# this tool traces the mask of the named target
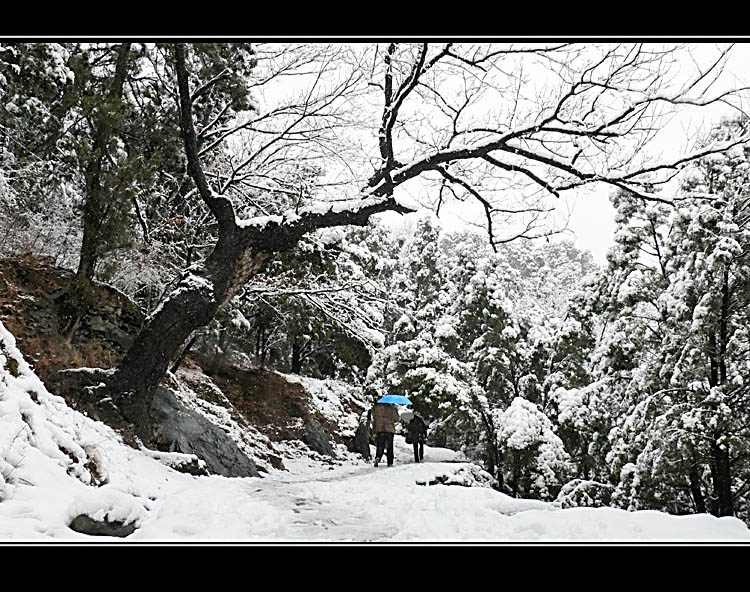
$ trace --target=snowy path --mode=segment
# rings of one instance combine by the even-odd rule
[[[394,467],[374,467],[363,462],[326,468],[300,461],[291,464],[289,473],[278,473],[264,479],[228,479],[213,477],[196,479],[187,487],[171,493],[128,540],[192,540],[242,542],[509,542],[682,540],[687,541],[750,541],[750,532],[740,520],[705,516],[674,517],[657,512],[626,512],[622,510],[580,508],[560,511],[543,502],[513,499],[488,488],[417,484],[431,481],[436,475],[454,473],[470,466],[464,463],[449,462],[452,452],[439,449],[427,449],[425,463],[415,464],[409,456],[411,449],[400,443]]]
[[[410,449],[404,445],[398,448],[395,465],[375,467],[363,461],[328,467],[305,461],[288,461],[289,471],[276,473],[263,479],[229,479],[214,477],[197,479],[187,487],[170,493],[154,514],[129,540],[189,538],[216,540],[216,533],[224,532],[225,540],[282,541],[354,541],[358,542],[404,540],[404,512],[412,512],[429,486],[417,485],[416,480],[430,481],[436,474],[455,471],[461,465],[450,461],[456,455],[450,451],[432,450],[433,456],[449,462],[425,462],[417,466],[410,457]]]

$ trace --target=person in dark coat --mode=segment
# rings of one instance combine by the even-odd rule
[[[400,421],[400,417],[398,411],[394,405],[383,403],[377,403],[372,412],[373,430],[376,434],[376,452],[374,466],[378,466],[384,452],[386,454],[388,466],[392,466],[394,457],[393,441],[395,432],[395,423]]]
[[[371,410],[368,410],[366,417],[362,418],[355,433],[354,442],[354,450],[360,453],[366,461],[370,461],[370,436]]]
[[[413,417],[407,426],[407,432],[409,439],[413,446],[415,462],[420,462],[424,457],[424,442],[426,438],[426,434],[427,428],[425,423],[422,418],[415,413]]]

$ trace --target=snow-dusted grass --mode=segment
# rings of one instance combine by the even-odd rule
[[[180,455],[151,454],[127,447],[111,429],[70,409],[61,398],[50,394],[24,361],[11,335],[0,325],[0,542],[175,542],[179,541],[266,542],[473,542],[730,541],[750,543],[750,531],[740,520],[700,515],[677,517],[651,511],[629,512],[610,508],[561,510],[541,501],[513,499],[486,486],[478,469],[450,450],[426,447],[424,463],[414,464],[411,449],[400,436],[396,436],[396,461],[393,467],[374,467],[338,447],[339,462],[330,464],[299,457],[285,460],[288,471],[272,471],[264,478],[195,477],[174,471],[165,464]],[[123,522],[134,522],[138,529],[127,538],[93,537],[72,531],[67,526],[78,513]],[[474,486],[428,484],[441,480]],[[343,393],[332,393],[332,410]],[[323,385],[315,397],[324,398]]]

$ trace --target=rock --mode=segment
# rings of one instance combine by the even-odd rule
[[[18,361],[14,358],[10,357],[7,360],[7,367],[11,375],[16,378],[20,376],[19,365]]]
[[[286,470],[285,466],[281,457],[275,455],[269,454],[268,459],[271,465],[274,469],[281,470]]]
[[[134,337],[132,333],[124,331],[114,322],[108,319],[118,317],[121,312],[115,309],[106,310],[108,317],[104,318],[100,315],[95,315],[85,320],[89,330],[102,335],[108,340],[125,350],[132,344]]]
[[[96,520],[85,514],[82,514],[75,517],[69,525],[72,530],[88,535],[101,536],[126,537],[133,533],[136,530],[135,523],[125,523],[117,521],[107,521],[106,519],[102,521]]]
[[[143,440],[147,447],[154,447],[164,452],[178,452],[194,455],[205,462],[205,469],[194,463],[186,462],[172,467],[178,470],[192,474],[216,474],[228,477],[258,477],[259,473],[253,460],[246,456],[226,432],[201,415],[185,407],[168,388],[158,387],[149,413],[151,426]],[[113,370],[91,369],[59,371],[50,382],[53,389],[62,394],[78,409],[84,411],[92,418],[103,422],[121,433],[125,442],[137,448],[138,440],[134,437],[135,427],[124,419],[120,410],[106,392],[104,385]]]
[[[104,322],[101,316],[97,315],[93,315],[88,319],[88,323],[91,330],[99,332],[106,332],[108,328],[108,324]]]
[[[491,475],[480,467],[473,464],[466,464],[451,473],[445,473],[436,475],[430,480],[424,480],[416,481],[416,485],[454,485],[466,487],[474,487],[495,488],[497,483],[496,479]]]
[[[187,454],[179,452],[160,452],[147,449],[149,455],[169,467],[179,472],[199,476],[207,476],[210,474],[204,461],[192,454]]]
[[[336,456],[329,441],[327,432],[319,422],[315,419],[311,419],[304,425],[304,432],[302,436],[302,441],[313,450],[323,455],[334,457]]]
[[[46,384],[49,390],[64,397],[72,407],[87,414],[93,419],[104,422],[111,427],[125,433],[131,425],[123,417],[111,398],[107,396],[104,386],[111,376],[113,371],[99,368],[62,369],[46,380]],[[134,445],[134,441],[126,436],[127,443]]]
[[[254,461],[243,453],[226,432],[199,414],[185,407],[170,390],[160,386],[156,391],[150,414],[152,419],[154,444],[160,449],[164,451],[192,454],[205,461],[209,473],[230,477],[258,477],[259,473]]]

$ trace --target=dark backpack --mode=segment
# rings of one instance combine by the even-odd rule
[[[408,423],[407,428],[406,443],[410,444],[414,442],[422,442],[426,433],[426,426],[423,420],[420,417],[416,416]]]

